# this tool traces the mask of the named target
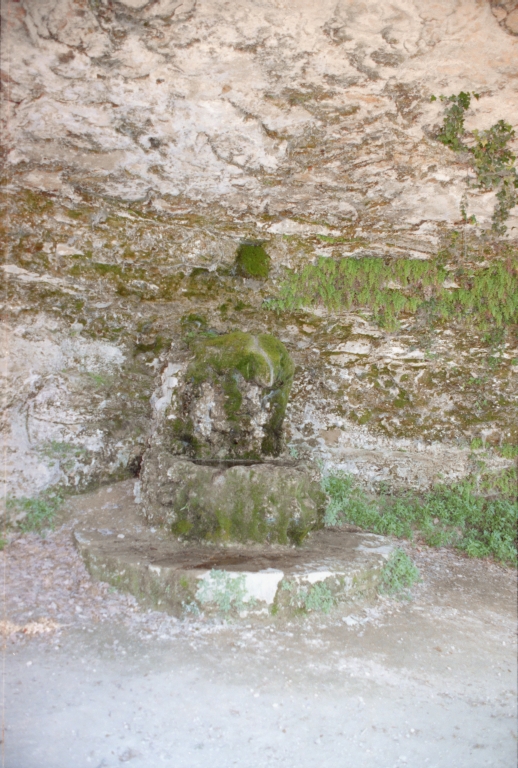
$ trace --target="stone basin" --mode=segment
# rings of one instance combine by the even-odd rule
[[[346,611],[357,606],[357,601],[374,600],[383,567],[395,545],[387,538],[369,533],[333,528],[312,532],[300,547],[263,544],[215,544],[182,542],[165,530],[152,528],[144,523],[134,496],[134,481],[125,481],[83,497],[74,532],[74,541],[91,575],[134,595],[143,605],[179,616],[191,613],[255,616],[274,614],[292,615],[303,612],[328,611],[337,606]]]

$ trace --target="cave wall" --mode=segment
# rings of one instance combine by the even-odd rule
[[[30,496],[58,482],[77,488],[135,473],[163,398],[173,394],[176,368],[188,359],[185,318],[196,313],[216,332],[234,330],[275,333],[288,346],[297,367],[288,411],[286,452],[358,473],[367,480],[424,486],[440,477],[455,479],[469,471],[473,439],[495,445],[518,440],[516,326],[507,324],[500,335],[453,321],[430,327],[406,315],[395,328],[382,328],[370,312],[314,305],[287,312],[267,311],[264,302],[277,295],[288,269],[299,271],[320,257],[434,260],[440,254],[450,270],[482,269],[495,262],[516,265],[518,209],[511,210],[503,235],[491,233],[496,194],[466,183],[472,173],[467,159],[435,140],[445,105],[429,97],[475,90],[481,97],[466,114],[467,131],[487,129],[499,119],[518,125],[518,43],[511,4],[476,0],[399,0],[394,3],[243,0],[231,3],[169,0],[3,0],[2,5],[2,126],[5,139],[1,188],[4,292],[2,306],[4,399],[2,421],[9,493]],[[236,249],[243,240],[262,241],[273,263],[267,280],[246,279],[233,271]]]

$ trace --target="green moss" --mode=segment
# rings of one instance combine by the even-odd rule
[[[169,447],[172,453],[185,453],[195,458],[200,457],[201,449],[198,439],[195,437],[193,424],[191,419],[183,419],[178,417],[170,420],[166,420],[166,437],[169,441]]]
[[[239,422],[244,416],[242,409],[243,400],[240,381],[254,382],[264,389],[264,396],[269,404],[270,417],[264,428],[265,435],[262,446],[262,452],[267,455],[278,455],[281,449],[282,427],[294,372],[294,365],[284,345],[274,336],[267,334],[253,335],[239,331],[212,338],[195,338],[192,344],[195,354],[195,360],[191,363],[186,376],[198,387],[205,381],[218,382],[225,395],[225,410],[227,417],[239,432]],[[238,434],[235,440],[239,443]]]
[[[184,274],[180,272],[174,275],[169,275],[161,277],[158,281],[159,287],[160,288],[158,296],[161,300],[168,301],[174,300],[176,296],[184,278]]]
[[[188,536],[192,529],[192,523],[185,519],[180,519],[173,524],[171,528],[172,532],[176,535],[181,537]]]
[[[203,267],[196,267],[191,272],[188,278],[187,287],[184,293],[184,297],[189,298],[204,299],[210,299],[214,297],[220,297],[224,288],[224,283],[221,276],[217,272],[213,272]]]
[[[135,344],[134,351],[134,355],[150,353],[153,353],[154,356],[158,356],[162,351],[170,345],[171,340],[162,336],[159,333],[152,342],[146,343],[140,342]]]
[[[317,234],[316,236],[318,240],[325,243],[334,244],[342,243],[346,242],[347,239],[344,237],[336,237],[328,236],[320,234]]]
[[[208,324],[207,318],[203,315],[195,313],[191,313],[181,317],[180,322],[182,328],[187,334],[192,333],[202,332],[207,330]]]
[[[399,389],[399,393],[397,398],[393,402],[394,407],[399,408],[403,408],[411,403],[407,392],[403,389]]]
[[[54,204],[52,198],[48,193],[38,192],[30,190],[24,190],[22,196],[23,202],[27,210],[31,213],[40,213],[48,212],[52,209]]]
[[[270,258],[260,243],[243,243],[238,247],[235,265],[237,273],[245,277],[264,279],[268,277],[270,268]]]
[[[97,387],[105,386],[109,383],[109,379],[99,374],[92,372],[87,372],[87,374]]]
[[[195,278],[201,276],[206,276],[210,275],[210,271],[206,268],[202,267],[196,267],[194,268],[193,268],[190,274],[190,278]]]
[[[194,346],[196,358],[189,368],[187,374],[197,384],[213,378],[214,374],[231,378],[237,371],[248,381],[256,380],[264,385],[268,385],[270,378],[270,368],[264,356],[253,342],[254,337],[247,333],[235,331],[215,338],[199,340]]]
[[[112,274],[122,278],[123,270],[120,265],[105,263],[94,262],[92,266],[95,271],[102,275]]]

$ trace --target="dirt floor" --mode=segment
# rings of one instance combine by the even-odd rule
[[[3,767],[12,768],[107,768],[129,762],[132,767],[211,768],[282,766],[286,768],[391,768],[395,766],[450,768],[515,768],[517,755],[516,694],[516,572],[490,563],[467,559],[447,550],[407,549],[422,572],[423,581],[414,588],[412,601],[380,599],[347,615],[338,608],[328,615],[312,615],[289,621],[274,618],[250,623],[197,618],[179,619],[140,608],[133,597],[120,594],[107,585],[92,582],[71,543],[72,518],[43,539],[35,534],[14,538],[1,554],[1,573],[5,574],[3,618],[5,667]]]

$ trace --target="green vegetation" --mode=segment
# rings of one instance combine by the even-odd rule
[[[248,608],[252,607],[255,601],[251,600],[244,602],[247,594],[244,574],[232,575],[227,571],[212,569],[208,577],[200,581],[195,597],[198,602],[202,605],[216,605],[218,612],[226,616],[233,611],[240,612]]]
[[[380,582],[379,590],[381,594],[409,599],[411,595],[409,591],[414,584],[420,580],[420,575],[419,570],[405,552],[398,548],[391,555],[383,569]]]
[[[60,462],[60,466],[66,471],[72,470],[75,466],[78,460],[85,460],[89,454],[88,450],[83,447],[60,441],[48,441],[39,447],[38,452],[53,463]]]
[[[191,339],[195,339],[199,337],[216,336],[216,332],[208,330],[208,322],[206,316],[195,313],[191,313],[183,316],[180,321],[185,341],[188,343]]]
[[[45,491],[36,497],[9,497],[5,505],[15,518],[21,513],[25,513],[19,522],[18,526],[22,532],[36,532],[41,534],[48,529],[52,529],[55,516],[64,499],[63,494],[59,491]]]
[[[84,449],[66,442],[57,441],[52,440],[41,445],[40,453],[48,458],[55,459],[63,457],[63,458],[70,457],[78,452],[82,453]]]
[[[186,616],[192,616],[196,618],[200,616],[201,612],[199,607],[197,603],[192,601],[182,601],[182,607],[183,611]]]
[[[22,194],[22,207],[25,207],[28,212],[32,214],[49,212],[53,208],[54,204],[51,194],[33,190],[25,189]]]
[[[301,612],[318,612],[328,614],[336,603],[336,599],[328,585],[324,583],[316,583],[312,585],[302,586],[297,589],[294,584],[287,582],[283,582],[282,588],[290,593],[290,606]]]
[[[518,459],[518,445],[505,444],[496,447],[496,451],[504,458],[511,459]]]
[[[438,485],[423,494],[411,491],[396,493],[382,491],[376,496],[367,494],[348,474],[329,475],[323,479],[323,488],[329,499],[325,519],[326,525],[354,524],[377,533],[412,539],[416,537],[431,546],[453,546],[472,556],[493,558],[504,563],[513,564],[517,562],[516,541],[516,529],[518,514],[518,503],[516,499],[516,470],[510,469],[498,475],[484,475],[452,485]]]
[[[497,454],[506,459],[518,459],[518,445],[508,443],[504,443],[500,445],[493,446],[493,448]],[[482,438],[477,437],[471,440],[470,447],[473,451],[487,450],[488,446]]]
[[[260,243],[244,243],[240,245],[237,251],[236,262],[235,261],[237,273],[245,277],[264,279],[268,277],[270,268],[270,258]]]
[[[518,322],[518,264],[516,260],[499,261],[482,268],[459,267],[455,272],[448,272],[440,258],[428,261],[405,259],[390,261],[377,258],[344,258],[338,260],[322,257],[314,264],[308,264],[301,272],[289,271],[280,288],[278,297],[265,301],[265,307],[278,311],[291,311],[321,304],[330,310],[367,310],[373,313],[375,321],[390,330],[396,328],[399,315],[425,312],[432,321],[453,320],[469,322],[470,326],[485,329],[504,326]],[[448,288],[443,285],[446,279],[454,280],[455,287]]]
[[[469,109],[472,95],[478,100],[480,98],[479,94],[467,92],[461,92],[457,95],[452,95],[448,97],[442,96],[439,97],[442,103],[449,105],[446,109],[442,127],[437,136],[438,140],[455,151],[461,151],[465,150],[465,146],[462,141],[465,134],[464,121],[466,111]],[[432,96],[430,101],[437,101],[436,97]]]
[[[155,357],[159,356],[162,351],[170,345],[171,341],[169,338],[164,337],[159,333],[152,341],[148,343],[141,342],[135,343],[133,355],[152,353]]]
[[[108,380],[104,375],[93,372],[88,371],[87,374],[97,387],[107,386]]]
[[[318,234],[317,233],[316,238],[322,242],[330,244],[337,244],[346,242],[348,239],[344,237],[340,236],[337,237]],[[348,241],[351,242],[357,239],[353,239]],[[366,241],[361,241],[364,242]]]
[[[455,152],[468,152],[471,156],[471,162],[477,178],[477,186],[484,190],[498,190],[496,196],[498,201],[493,214],[493,230],[500,234],[506,233],[505,223],[510,211],[518,202],[518,173],[514,164],[516,157],[506,145],[515,138],[515,130],[502,119],[485,131],[474,130],[471,136],[466,135],[464,123],[465,113],[469,109],[472,95],[478,100],[479,94],[466,92],[462,92],[457,95],[439,97],[447,106],[442,126],[436,138]],[[431,100],[437,100],[434,95]]]

